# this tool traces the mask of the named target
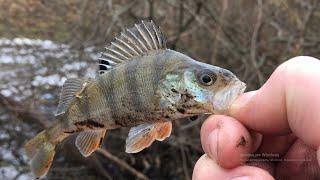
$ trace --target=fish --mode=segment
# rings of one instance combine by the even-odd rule
[[[231,71],[195,60],[184,54],[167,48],[165,38],[160,28],[152,21],[141,21],[140,23],[124,30],[107,45],[99,58],[99,68],[97,78],[72,78],[65,81],[62,87],[54,123],[48,128],[42,131],[32,139],[27,142],[24,147],[26,154],[30,160],[30,167],[33,174],[39,178],[44,177],[48,172],[54,158],[56,146],[63,140],[74,133],[78,133],[75,141],[75,145],[83,156],[88,157],[100,147],[107,130],[125,127],[130,127],[126,143],[125,152],[130,153],[137,153],[148,147],[155,141],[162,141],[171,135],[172,127],[172,121],[186,119],[205,114],[228,114],[228,108],[235,99],[244,92],[246,85],[235,76]]]

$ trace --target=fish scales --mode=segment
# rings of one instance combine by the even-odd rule
[[[158,83],[159,79],[157,76],[158,73],[155,71],[160,71],[154,67],[156,59],[157,56],[154,55],[150,56],[144,57],[144,60],[137,60],[138,63],[131,75],[132,76],[128,78],[131,83],[128,83],[129,87],[127,88],[131,89],[131,100],[135,112],[143,112],[145,111],[150,112],[155,109],[155,103],[154,99],[156,88],[157,90],[156,84]]]
[[[156,59],[152,59],[152,57],[147,57],[144,59],[140,59],[134,60],[111,71],[102,76],[100,82],[100,88],[106,95],[105,99],[106,99],[108,105],[112,111],[112,120],[122,125],[139,123],[141,121],[145,121],[145,112],[151,112],[155,107],[154,101],[156,101],[155,92],[156,88],[156,84],[159,80],[157,76],[160,69],[154,68],[155,62]],[[124,122],[124,118],[126,118]]]
[[[92,119],[97,121],[102,124],[105,124],[105,126],[111,126],[113,121],[112,116],[112,111],[111,107],[107,104],[104,93],[106,93],[98,86],[99,81],[95,81],[91,87],[92,88],[87,88],[88,94],[89,99],[88,97],[89,103],[88,101],[90,112],[90,117],[88,117],[88,119]],[[105,122],[105,119],[109,119],[109,121]]]
[[[80,122],[91,119],[107,125],[113,124],[112,122],[116,123],[124,117],[133,117],[138,111],[149,111],[154,108],[154,106],[152,98],[154,98],[155,86],[157,80],[155,77],[157,69],[152,68],[154,61],[147,59],[144,61],[133,61],[115,70],[112,70],[101,77],[95,82],[90,83],[83,93],[84,94],[82,98],[78,99],[70,105],[70,109],[68,112],[68,119],[74,123]],[[140,116],[136,116],[137,120],[133,119],[128,119],[132,122],[127,123],[134,124],[136,120],[138,124],[139,118],[144,119]]]
[[[103,97],[103,95],[102,91],[99,88],[96,83],[98,82],[94,82],[95,85],[92,85],[91,89],[90,87],[89,87],[85,90],[89,92],[87,94],[88,98],[87,103],[90,104],[89,108],[90,114],[90,118],[95,119],[100,115],[102,117],[106,117],[110,112],[110,108],[107,108],[107,106],[104,101],[99,100]],[[91,94],[93,95],[90,95]]]
[[[75,127],[75,125],[76,123],[83,122],[90,119],[92,113],[90,107],[93,105],[89,105],[90,98],[93,94],[92,93],[88,94],[87,90],[92,88],[89,88],[89,87],[85,89],[81,95],[81,97],[76,98],[70,103],[70,107],[69,109],[63,117],[63,118],[68,119],[66,129],[71,129],[69,130],[75,131],[80,130]]]
[[[146,84],[142,87],[139,87],[140,84],[143,83],[143,79],[139,77],[139,74],[142,74],[146,71],[143,69],[141,69],[140,65],[143,65],[143,61],[133,60],[130,66],[123,65],[125,66],[125,72],[126,82],[125,84],[126,90],[125,94],[123,94],[124,98],[122,103],[127,103],[121,105],[126,106],[129,114],[131,111],[135,111],[139,112],[141,110],[145,110],[144,104],[143,103],[142,98],[144,91],[148,91],[148,84]],[[128,121],[132,121],[131,117],[130,119],[129,117]],[[148,78],[149,77],[144,77],[144,78]]]
[[[126,86],[126,77],[125,66],[120,66],[116,69],[114,69],[110,70],[111,76],[106,79],[106,84],[110,83],[108,84],[112,87],[105,87],[105,86],[102,88],[110,89],[105,95],[111,97],[107,97],[107,102],[112,111],[112,118],[116,123],[121,111],[121,101],[123,101],[125,97],[124,98],[126,91],[127,93]],[[106,76],[110,75],[107,72]],[[103,74],[102,78],[106,77]]]
[[[116,93],[115,84],[118,80],[115,75],[116,71],[112,70],[109,71],[109,72],[99,78],[98,79],[98,84],[99,88],[101,91],[105,96],[102,96],[105,98],[101,98],[100,101],[105,102],[104,104],[106,105],[105,108],[109,110],[110,116],[109,114],[109,119],[112,121],[114,121],[115,113],[116,115],[115,102],[116,101],[115,98],[116,98],[115,93]],[[101,109],[104,107],[100,107]],[[121,90],[119,89],[118,89],[119,91]]]
[[[64,84],[61,92],[60,99],[56,114],[57,121],[50,127],[42,132],[26,143],[25,148],[27,156],[32,160],[30,165],[33,173],[38,177],[43,177],[48,171],[55,154],[57,144],[70,135],[78,132],[75,144],[82,155],[86,157],[99,148],[107,130],[123,127],[131,127],[126,140],[126,153],[136,153],[151,145],[154,140],[161,141],[170,136],[172,128],[172,121],[204,114],[227,114],[229,105],[244,91],[245,85],[234,74],[227,70],[197,61],[181,53],[166,48],[165,39],[159,28],[158,29],[152,21],[142,23],[124,31],[107,46],[99,59],[99,76],[91,79],[85,78],[78,78],[68,79]]]

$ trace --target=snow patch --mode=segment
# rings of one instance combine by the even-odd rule
[[[38,76],[40,75],[35,76],[33,81],[30,83],[34,86],[39,86],[48,84],[49,85],[56,85],[60,86],[64,84],[62,83],[67,79],[64,77],[62,77],[57,74],[52,74],[54,75],[44,76]]]

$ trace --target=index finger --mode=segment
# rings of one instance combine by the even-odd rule
[[[293,133],[311,147],[316,148],[320,146],[320,133],[319,129],[320,125],[320,60],[310,57],[302,56],[291,59],[279,66],[264,85],[259,90],[246,93],[237,99],[231,107],[230,112],[231,115],[248,127],[257,131],[274,134],[286,134],[292,131]]]

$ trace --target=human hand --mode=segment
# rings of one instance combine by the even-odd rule
[[[209,117],[202,126],[201,131],[201,138],[202,146],[206,154],[199,159],[196,164],[193,173],[193,180],[226,179],[248,177],[248,179],[320,179],[320,170],[319,166],[320,160],[320,61],[314,58],[308,57],[296,57],[286,62],[279,66],[264,85],[259,90],[246,93],[237,99],[230,108],[230,114],[232,117],[227,116],[215,115]]]

